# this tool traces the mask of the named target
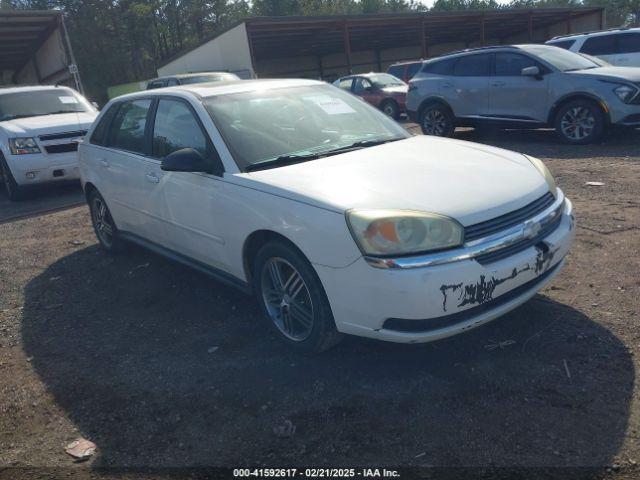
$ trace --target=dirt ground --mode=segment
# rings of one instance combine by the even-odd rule
[[[549,467],[564,473],[586,472],[604,478],[640,478],[640,404],[636,384],[640,339],[640,132],[621,133],[599,145],[576,147],[558,144],[551,132],[499,132],[481,137],[469,130],[457,136],[517,150],[543,158],[575,206],[578,221],[577,239],[565,268],[552,284],[526,304],[501,319],[457,337],[425,345],[396,345],[351,337],[321,356],[305,357],[292,353],[273,336],[252,299],[189,269],[132,246],[126,254],[111,256],[98,249],[85,206],[0,225],[0,478],[92,476],[107,467],[130,468],[123,475],[134,479],[151,467],[155,478],[171,474],[169,468],[216,466],[427,466],[487,468],[494,472],[510,472],[500,467]],[[63,446],[81,435],[99,446],[91,460],[75,464]],[[273,432],[288,420],[296,432],[283,438]],[[586,186],[589,181],[605,182],[603,186]]]

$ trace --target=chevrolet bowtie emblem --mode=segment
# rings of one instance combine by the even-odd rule
[[[532,220],[524,222],[523,236],[526,238],[532,238],[538,235],[542,227],[541,222],[536,222]]]

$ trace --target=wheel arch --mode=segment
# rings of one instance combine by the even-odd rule
[[[255,261],[257,254],[262,247],[268,243],[275,240],[283,242],[287,244],[294,249],[310,262],[308,256],[290,239],[284,235],[275,231],[267,229],[261,229],[253,232],[245,239],[242,250],[243,267],[247,283],[253,287],[253,272]]]
[[[438,96],[432,96],[423,100],[420,104],[418,110],[418,118],[420,118],[425,109],[429,106],[436,104],[440,104],[447,108],[455,118],[455,114],[452,108],[448,102],[442,97]]]
[[[551,107],[547,121],[548,125],[554,125],[556,116],[558,112],[563,106],[572,101],[579,100],[585,100],[593,102],[599,105],[603,112],[605,117],[605,121],[607,125],[610,124],[610,112],[608,106],[604,100],[593,94],[588,92],[573,92],[568,94],[567,94],[556,101]]]
[[[84,192],[85,198],[88,202],[89,196],[92,192],[97,191],[99,190],[97,188],[92,182],[88,181],[84,184]]]

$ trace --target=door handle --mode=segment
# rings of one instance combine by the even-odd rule
[[[453,85],[450,83],[445,83],[441,85],[443,86],[441,87],[446,88],[451,88]]]
[[[109,162],[103,159],[100,159],[99,162],[102,167],[107,168],[110,166]]]
[[[491,83],[491,86],[499,87],[501,86],[505,86],[506,84],[506,82],[502,81],[495,81]]]
[[[155,184],[159,183],[160,180],[156,174],[152,173],[147,173],[146,175],[146,179],[150,182]]]

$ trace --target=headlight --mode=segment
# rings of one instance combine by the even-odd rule
[[[32,154],[41,152],[34,138],[30,137],[25,137],[23,138],[10,138],[9,141],[10,150],[13,155]]]
[[[548,185],[550,192],[557,198],[557,186],[555,180],[550,172],[544,163],[540,160],[536,158],[525,155],[525,156],[536,168],[544,178]]]
[[[614,93],[617,95],[619,99],[625,103],[629,103],[637,93],[637,89],[627,85],[620,85],[614,89]]]
[[[451,218],[435,214],[412,211],[396,210],[353,210],[346,213],[348,224],[356,242],[364,253],[370,255],[402,255],[443,249],[463,245],[464,229],[458,222]]]

